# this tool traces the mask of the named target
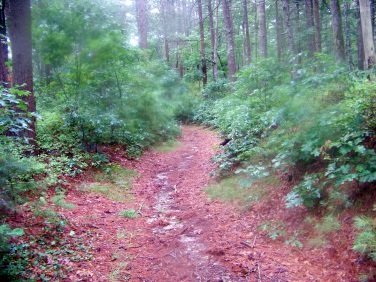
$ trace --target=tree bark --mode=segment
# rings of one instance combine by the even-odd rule
[[[308,58],[312,58],[316,48],[315,43],[315,39],[313,30],[314,26],[313,15],[313,9],[312,0],[305,0],[305,8],[306,24],[306,28],[307,28],[306,32],[308,32],[307,37],[307,42]]]
[[[351,34],[349,19],[350,2],[344,1],[344,7],[345,25],[345,29],[346,47],[347,53],[349,66],[350,70],[353,70],[353,64],[351,48],[351,37],[350,32]]]
[[[362,29],[361,25],[360,14],[359,1],[356,1],[357,11],[357,36],[357,41],[358,59],[358,69],[360,70],[364,70],[364,51],[362,33]]]
[[[295,55],[296,53],[296,48],[295,44],[293,28],[292,28],[290,16],[290,9],[289,0],[282,0],[282,5],[284,17],[284,24],[286,29],[291,55]]]
[[[313,12],[314,16],[315,34],[315,51],[318,52],[322,52],[321,33],[320,17],[319,0],[313,0]]]
[[[243,4],[244,20],[245,38],[245,60],[246,64],[247,64],[251,63],[252,59],[251,56],[251,48],[250,33],[249,29],[248,10],[248,4],[247,0],[243,0]]]
[[[217,55],[217,43],[216,34],[214,26],[213,13],[212,4],[211,0],[208,0],[208,4],[207,2],[208,8],[209,25],[210,31],[210,35],[212,51],[212,64],[213,80],[216,81],[217,81],[218,77],[218,71],[217,58],[216,53]]]
[[[8,69],[6,65],[6,63],[8,60],[8,54],[7,33],[6,25],[5,12],[6,2],[7,1],[3,0],[1,1],[0,20],[0,37],[1,35],[0,42],[0,83],[1,83],[5,86],[7,85],[8,79]]]
[[[265,0],[259,0],[258,3],[259,27],[260,25],[260,54],[261,58],[266,58],[267,56],[267,31],[266,24],[265,5]]]
[[[28,104],[28,112],[36,112],[36,105],[33,90],[33,80],[32,57],[31,15],[30,0],[11,0],[9,3],[9,15],[8,22],[10,41],[11,41],[13,80],[13,85],[25,85],[21,87],[21,89],[29,92],[29,96],[21,96],[20,98]],[[23,137],[27,137],[34,145],[36,136],[35,129],[35,118],[32,118],[32,122],[30,126],[30,131],[23,132]]]
[[[363,62],[365,71],[366,70],[371,69],[375,63],[375,55],[373,37],[371,17],[371,11],[370,4],[369,0],[359,0],[360,16],[363,44],[364,60]]]
[[[139,37],[139,47],[142,49],[147,49],[148,44],[147,43],[148,24],[147,15],[147,0],[136,0],[137,20],[138,29]]]
[[[197,0],[197,4],[199,21],[200,39],[200,52],[202,64],[201,66],[203,78],[203,87],[205,87],[207,83],[207,68],[205,56],[205,42],[204,29],[202,13],[202,4],[201,0]]]
[[[279,62],[282,56],[282,50],[281,33],[281,22],[279,14],[279,11],[278,0],[276,0],[275,3],[276,22],[276,29],[275,27],[276,33],[277,53],[277,57]]]
[[[339,2],[339,0],[330,0],[330,9],[332,17],[332,28],[334,40],[334,47],[335,55],[337,62],[342,63],[346,62],[345,47],[343,33],[342,24],[342,20]]]
[[[164,46],[165,58],[168,64],[170,61],[170,56],[168,40],[168,33],[167,20],[167,16],[166,5],[165,1],[167,0],[162,0],[161,3],[162,25],[163,23],[163,42]]]
[[[235,79],[234,75],[236,72],[235,48],[234,33],[233,25],[233,21],[231,9],[231,0],[222,0],[223,13],[224,17],[224,24],[226,40],[227,55],[228,63],[229,77],[232,82],[236,81],[236,77]]]

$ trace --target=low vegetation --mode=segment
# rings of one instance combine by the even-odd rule
[[[215,96],[217,92],[213,92],[197,107],[193,121],[203,123],[219,129],[226,142],[223,152],[214,159],[218,164],[217,177],[227,177],[237,173],[238,177],[225,179],[217,185],[208,188],[209,196],[228,200],[241,199],[236,202],[243,205],[251,199],[257,199],[258,183],[263,178],[278,175],[287,183],[293,184],[291,189],[285,196],[286,208],[305,206],[314,214],[319,211],[325,215],[320,223],[311,223],[317,236],[310,239],[313,245],[325,245],[326,235],[340,228],[335,217],[350,209],[356,211],[358,204],[372,197],[372,186],[376,178],[376,168],[375,139],[376,134],[375,105],[376,99],[375,82],[367,80],[366,73],[350,73],[336,65],[332,58],[318,53],[310,65],[299,70],[300,75],[291,81],[289,66],[265,60],[257,61],[239,73],[237,82],[231,85],[232,90],[225,85],[222,91],[230,91],[231,94]],[[360,230],[354,242],[354,250],[363,255],[374,256],[373,239],[375,228],[372,223],[373,211],[368,211],[366,217],[355,217],[354,228]],[[273,237],[282,235],[272,225],[264,223],[262,230],[273,233]],[[320,68],[315,64],[320,60]],[[367,199],[363,196],[370,193]]]

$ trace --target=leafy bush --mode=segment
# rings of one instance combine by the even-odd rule
[[[223,98],[207,101],[196,109],[195,120],[218,128],[229,141],[221,154],[215,158],[219,165],[219,174],[232,174],[234,167],[246,167],[252,164],[252,171],[245,169],[242,173],[253,177],[258,173],[262,177],[262,168],[286,171],[295,166],[295,172],[288,172],[295,181],[300,181],[286,197],[286,203],[289,208],[303,204],[314,208],[320,203],[334,210],[337,203],[345,207],[349,205],[348,197],[349,189],[343,189],[348,183],[355,182],[359,188],[361,183],[370,183],[376,180],[376,161],[374,149],[367,146],[367,138],[371,140],[376,133],[375,118],[376,84],[353,75],[333,63],[333,59],[323,54],[316,54],[316,58],[304,68],[296,69],[294,81],[291,80],[290,70],[284,65],[265,60],[254,63],[238,74],[238,79],[234,86],[234,91]]]
[[[0,278],[7,279],[9,279],[9,275],[11,274],[8,268],[10,262],[9,259],[7,255],[11,252],[12,246],[9,241],[12,237],[16,237],[24,235],[24,233],[23,229],[19,228],[11,229],[8,225],[4,224],[0,226]]]

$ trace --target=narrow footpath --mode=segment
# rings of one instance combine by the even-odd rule
[[[79,191],[68,194],[66,201],[76,204],[76,209],[64,212],[64,216],[76,225],[76,235],[83,231],[91,233],[94,256],[91,262],[84,262],[72,272],[71,281],[153,281],[157,282],[194,281],[357,281],[357,272],[353,262],[357,257],[345,257],[338,251],[329,249],[313,249],[292,247],[263,237],[258,232],[258,228],[265,218],[272,218],[273,210],[282,209],[284,205],[279,194],[275,194],[267,210],[269,215],[263,215],[256,207],[247,211],[242,210],[232,204],[209,200],[203,188],[215,180],[210,177],[210,173],[216,169],[211,159],[219,148],[220,141],[214,132],[195,126],[184,126],[179,148],[171,152],[147,152],[137,161],[129,161],[124,158],[114,158],[127,167],[138,171],[139,175],[132,187],[133,199],[128,203],[119,203],[109,200],[103,195]],[[139,216],[133,219],[119,216],[119,212],[126,208],[137,209]],[[291,211],[292,222],[300,216]]]

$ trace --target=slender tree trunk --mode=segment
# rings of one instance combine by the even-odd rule
[[[319,0],[313,0],[313,12],[314,16],[315,34],[315,44],[316,46],[315,51],[318,52],[322,52],[321,33],[320,14],[319,4]]]
[[[136,0],[137,19],[139,38],[139,47],[142,49],[147,49],[147,35],[148,31],[147,10],[147,0]]]
[[[166,5],[165,1],[167,0],[162,0],[161,3],[161,13],[163,18],[162,22],[163,26],[163,34],[165,58],[168,64],[170,61],[170,56],[168,40],[168,30],[169,30],[167,26],[167,16],[168,12],[166,10]]]
[[[371,13],[372,29],[372,34],[374,37],[375,33],[375,0],[370,0],[371,9]]]
[[[302,34],[302,31],[300,19],[300,3],[299,1],[295,1],[295,5],[296,15],[295,19],[296,23],[296,34]],[[302,52],[301,41],[298,37],[298,39],[296,43],[296,54],[300,54]],[[299,64],[301,61],[301,56],[299,56],[298,58]]]
[[[369,0],[359,0],[360,16],[363,43],[364,61],[363,60],[365,70],[371,69],[375,63],[375,54],[373,37],[371,17],[371,11],[370,4]]]
[[[342,63],[346,62],[345,47],[343,34],[342,27],[342,20],[339,2],[339,0],[330,0],[330,9],[332,17],[332,26],[334,41],[334,45],[335,55],[337,62]]]
[[[205,44],[204,29],[202,11],[202,5],[201,0],[197,0],[197,4],[199,20],[200,40],[200,52],[202,64],[201,69],[202,67],[203,81],[203,87],[205,87],[207,83],[207,68],[205,54]]]
[[[315,43],[314,33],[313,30],[314,26],[313,17],[313,9],[312,0],[305,0],[305,9],[306,23],[307,33],[308,31],[307,38],[308,55],[311,59],[312,58],[316,48]]]
[[[209,25],[210,31],[210,35],[212,51],[211,53],[213,78],[213,79],[215,82],[218,78],[218,70],[217,59],[216,52],[217,54],[216,45],[216,34],[214,26],[213,15],[212,3],[211,0],[208,0],[208,4],[207,2],[208,8]]]
[[[266,58],[267,56],[267,31],[266,24],[265,5],[265,0],[258,0],[258,11],[260,27],[260,54],[261,58]]]
[[[28,112],[36,112],[36,106],[33,89],[33,79],[32,56],[31,16],[30,0],[11,0],[9,3],[9,25],[8,25],[11,44],[12,58],[13,84],[20,86],[26,84],[20,88],[29,92],[29,96],[21,96],[20,98],[26,102],[28,106]],[[32,118],[32,122],[30,126],[30,131],[24,131],[22,136],[29,138],[31,142],[35,145],[36,132],[35,131],[35,118]]]
[[[345,25],[345,31],[346,43],[346,47],[348,59],[349,66],[350,70],[353,70],[353,64],[351,48],[351,39],[350,32],[351,34],[350,28],[349,17],[350,3],[346,1],[344,1],[344,7]]]
[[[277,57],[279,62],[282,56],[282,46],[280,29],[281,25],[281,22],[279,14],[279,9],[278,0],[276,0],[275,3],[276,22],[276,29],[275,27],[276,33],[277,53]]]
[[[255,38],[254,37],[255,45],[254,43],[255,49],[255,58],[257,58],[259,57],[258,53],[259,39],[259,23],[258,14],[256,11],[254,14],[254,20],[255,30],[254,34]],[[255,0],[254,3],[254,10],[257,11],[257,0]]]
[[[231,0],[222,0],[223,11],[224,19],[224,24],[226,39],[227,54],[228,64],[229,75],[230,81],[234,82],[237,79],[233,76],[236,72],[235,48],[234,33],[233,22],[231,8]]]
[[[246,64],[252,63],[250,62],[252,61],[251,54],[251,48],[250,33],[249,29],[248,10],[248,4],[247,0],[243,0],[243,4],[244,20],[245,38],[245,60]]]
[[[357,16],[358,14],[357,21],[357,41],[358,59],[358,69],[360,70],[364,70],[364,57],[365,59],[364,52],[363,42],[362,33],[362,29],[361,25],[360,12],[359,1],[356,1],[357,11]]]
[[[3,0],[1,1],[0,20],[0,72],[0,83],[3,83],[4,87],[8,81],[8,69],[6,65],[6,63],[8,60],[8,55],[7,34],[6,24],[5,13],[6,2],[7,1]]]

